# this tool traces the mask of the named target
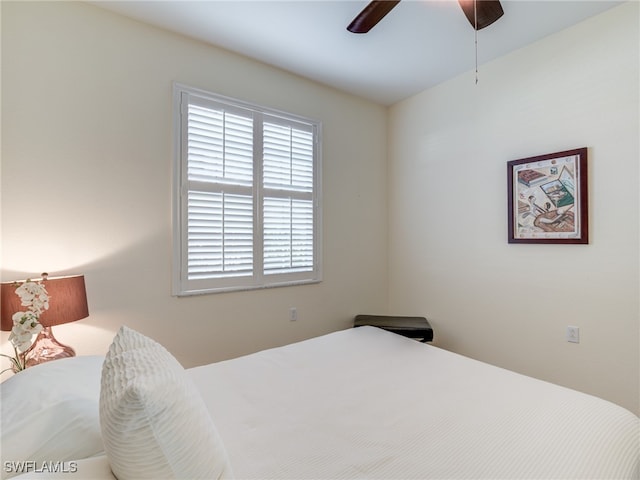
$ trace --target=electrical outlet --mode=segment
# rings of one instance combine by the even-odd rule
[[[291,307],[289,310],[289,320],[292,321],[297,321],[298,319],[297,308],[295,307]]]
[[[579,343],[580,342],[579,333],[579,327],[575,326],[567,326],[566,333],[566,338],[567,342],[575,343]]]

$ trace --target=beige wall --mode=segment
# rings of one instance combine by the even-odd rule
[[[639,413],[639,287],[639,55],[638,2],[630,2],[479,68],[478,86],[471,72],[393,106],[390,113],[389,217],[390,221],[390,311],[425,315],[431,319],[436,333],[436,344],[488,362],[600,396]],[[507,245],[506,162],[511,160],[588,146],[591,237],[590,245]],[[565,342],[566,325],[580,326],[581,343],[573,344]]]
[[[92,5],[72,2],[2,2],[2,281],[31,277],[46,269],[50,274],[85,273],[91,314],[87,320],[54,328],[58,337],[74,346],[79,354],[103,353],[119,325],[126,324],[161,341],[187,366],[210,362],[348,327],[354,314],[386,308],[386,112],[385,108],[211,46],[121,17]],[[324,279],[322,284],[177,299],[171,296],[171,247],[172,85],[174,81],[323,121]],[[298,322],[289,322],[289,307],[298,308]],[[1,352],[10,350],[3,332]]]

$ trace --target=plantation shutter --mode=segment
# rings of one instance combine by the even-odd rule
[[[273,120],[265,119],[263,131],[264,231],[264,275],[310,271],[313,267],[314,236],[313,187],[313,131],[308,127],[289,124],[278,124]]]
[[[187,279],[218,278],[253,275],[253,120],[251,112],[230,111],[221,106],[211,103],[206,106],[189,103],[188,108],[188,145],[187,162],[188,184],[187,219]]]
[[[319,171],[319,124],[247,105],[198,91],[176,86],[174,95],[181,115],[176,123],[179,140],[176,168],[175,224],[180,227],[174,233],[179,248],[174,250],[174,293],[179,295],[314,282],[320,280],[320,260],[318,239],[320,220],[318,199]]]

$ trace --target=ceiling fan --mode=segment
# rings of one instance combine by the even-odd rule
[[[499,0],[458,0],[459,3],[466,17],[476,31],[486,27],[490,25],[500,18],[504,13]],[[353,33],[366,33],[370,30],[400,2],[400,0],[374,0],[369,3],[354,19],[346,29]]]

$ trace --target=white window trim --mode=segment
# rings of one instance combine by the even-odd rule
[[[322,140],[322,127],[321,122],[304,117],[264,107],[177,83],[173,85],[174,149],[173,174],[173,208],[172,219],[173,241],[172,295],[177,296],[185,296],[308,284],[322,282]],[[312,125],[315,133],[314,156],[314,185],[313,189],[314,209],[314,266],[312,271],[287,274],[278,274],[267,281],[262,271],[262,246],[256,244],[263,242],[261,237],[257,243],[254,235],[254,274],[249,282],[245,281],[239,282],[237,278],[206,280],[188,280],[186,272],[186,246],[187,218],[185,201],[187,185],[187,159],[182,139],[187,137],[187,125],[181,121],[184,95],[226,104],[233,108],[245,109],[295,122]],[[262,161],[254,165],[254,233],[257,222],[261,222],[262,208],[263,190],[268,190],[261,185],[262,169]],[[261,148],[261,144],[255,148]]]

